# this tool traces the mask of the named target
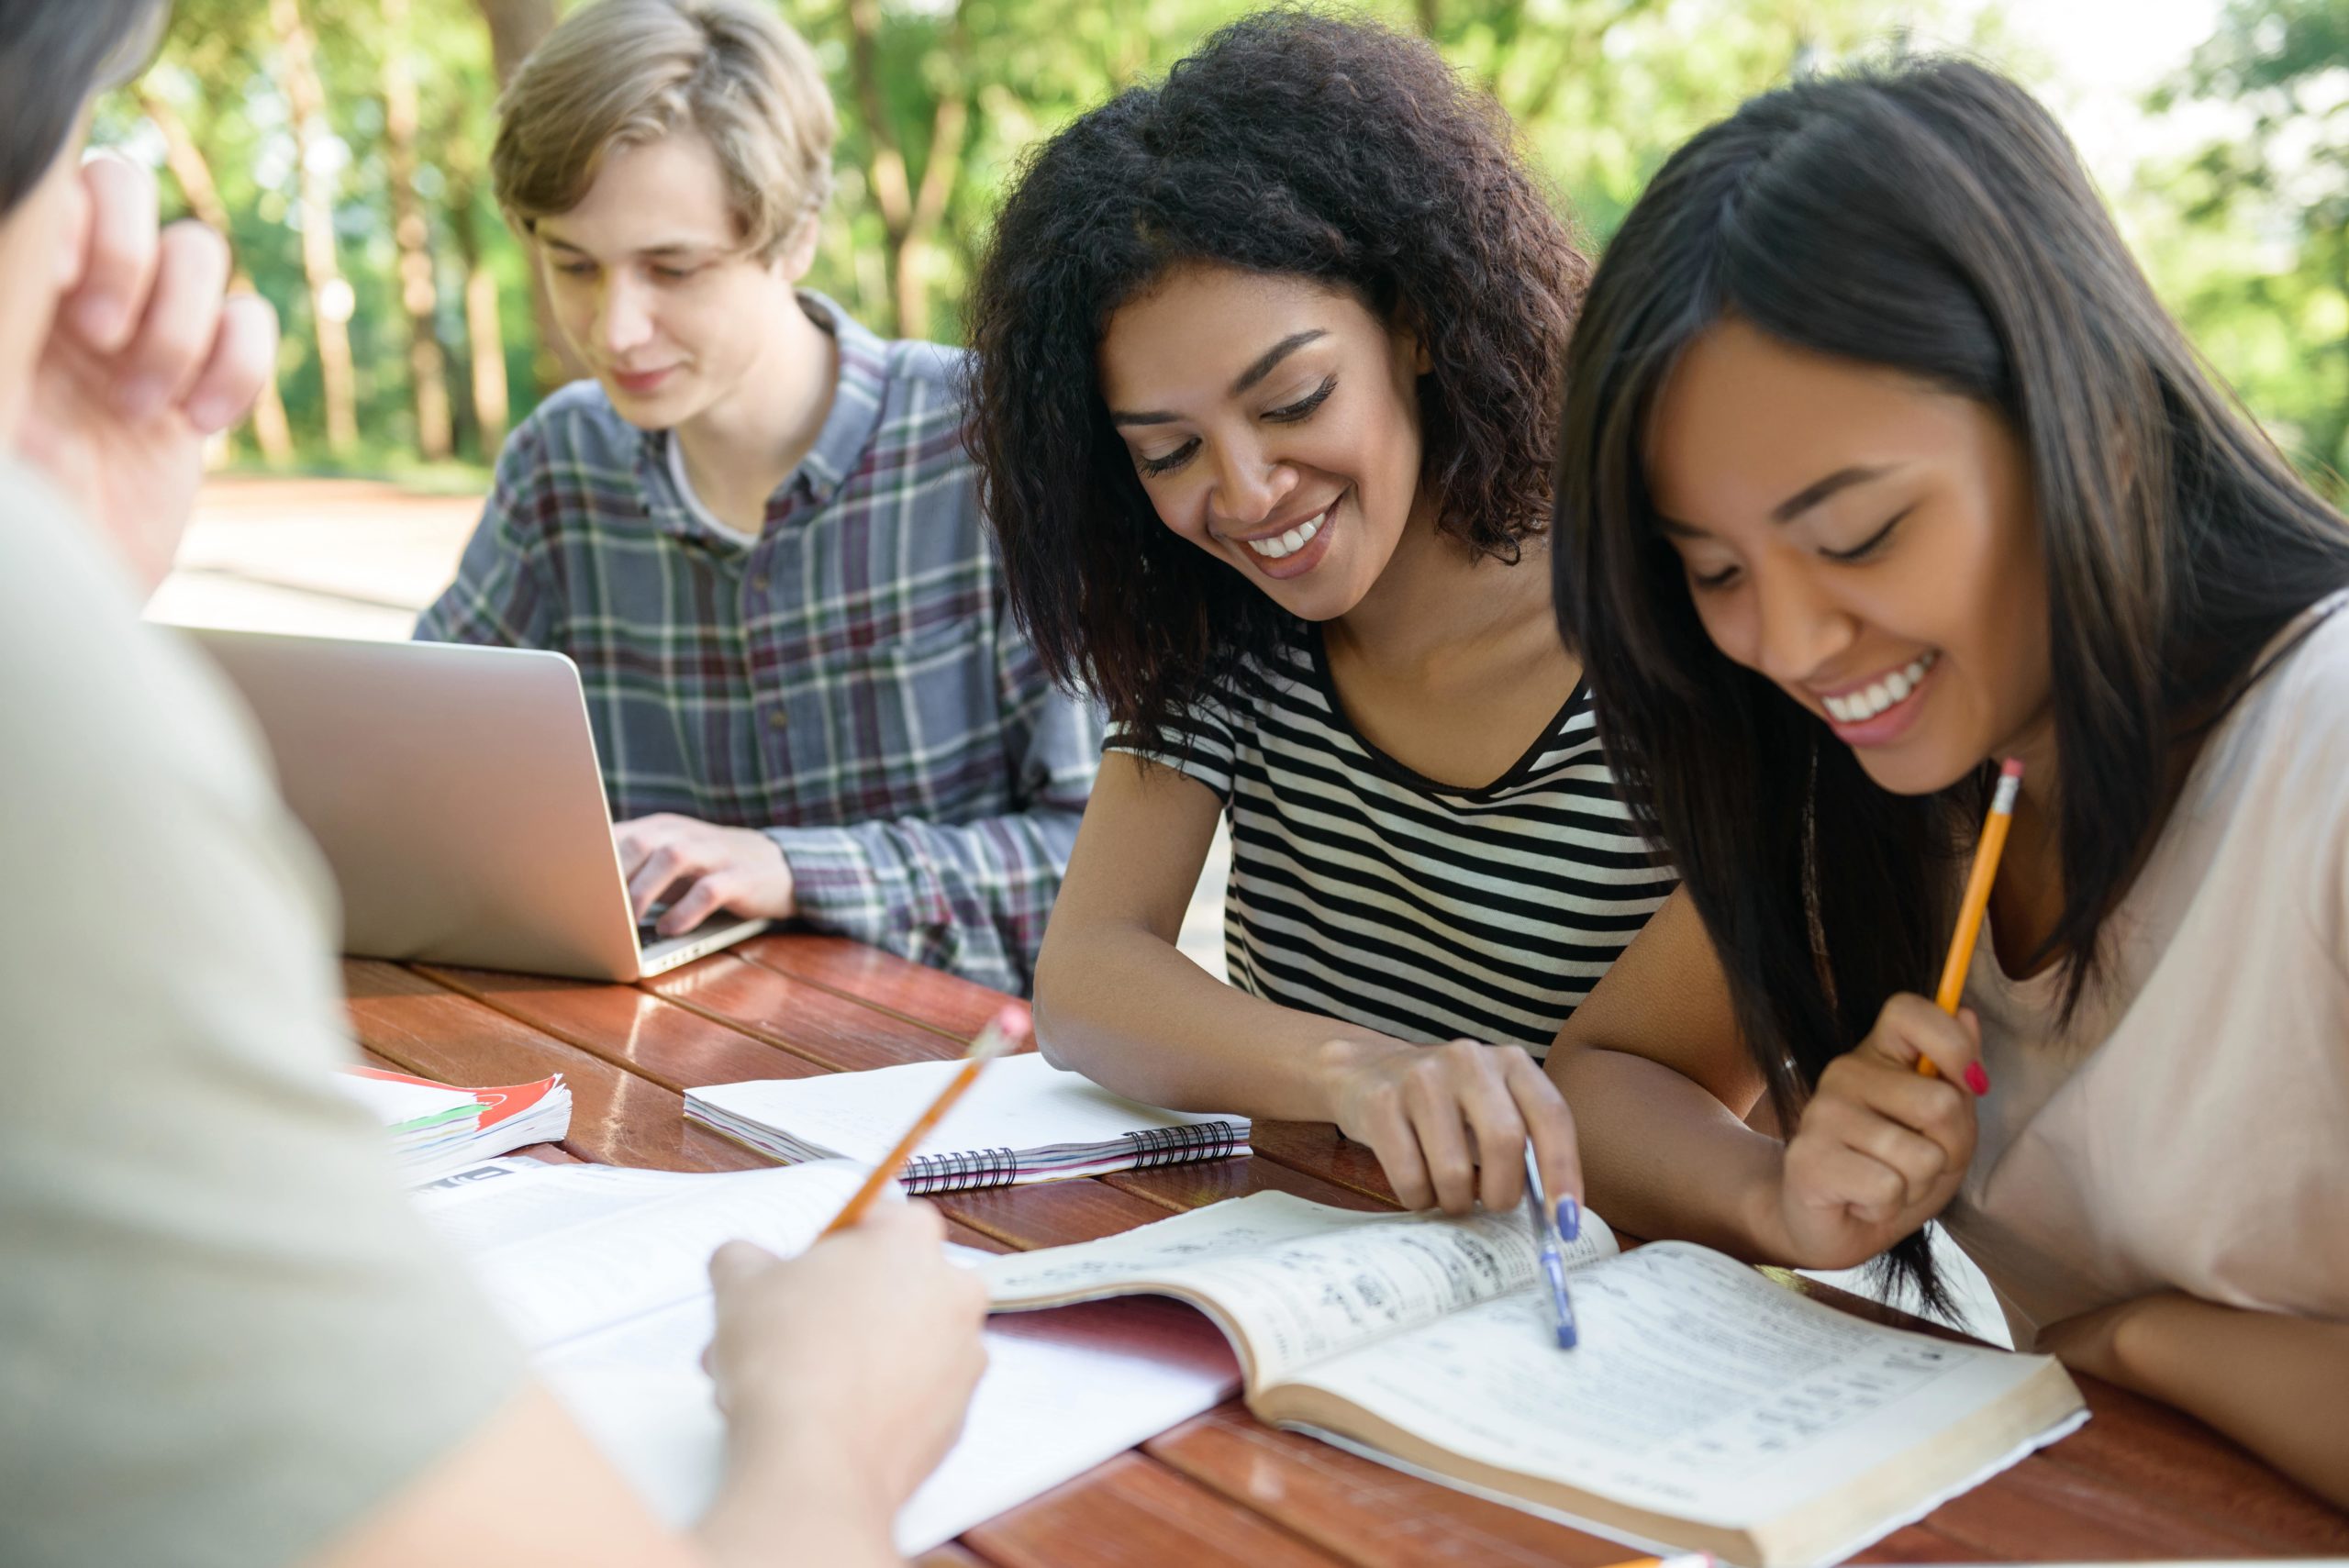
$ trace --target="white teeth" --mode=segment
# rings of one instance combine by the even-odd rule
[[[1937,659],[1937,652],[1927,652],[1904,668],[1889,673],[1863,689],[1842,695],[1822,698],[1822,703],[1834,721],[1843,724],[1863,723],[1907,699],[1916,689]]]
[[[1316,536],[1328,516],[1327,510],[1304,523],[1294,527],[1280,535],[1246,540],[1248,547],[1256,553],[1269,559],[1278,560],[1299,550]]]

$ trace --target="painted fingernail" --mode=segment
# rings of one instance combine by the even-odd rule
[[[1578,1239],[1580,1225],[1579,1207],[1575,1199],[1569,1195],[1561,1198],[1557,1204],[1557,1228],[1563,1240],[1569,1241]]]
[[[1964,1074],[1964,1080],[1969,1088],[1978,1096],[1987,1095],[1990,1087],[1988,1076],[1981,1062],[1977,1061],[1969,1064]]]

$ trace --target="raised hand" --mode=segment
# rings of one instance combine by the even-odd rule
[[[143,170],[103,155],[81,167],[75,212],[83,238],[79,259],[37,366],[17,445],[119,549],[144,588],[151,589],[168,571],[200,481],[203,441],[242,418],[273,369],[277,325],[273,308],[253,295],[226,295],[231,262],[225,239],[200,224],[180,223],[158,231],[154,183]]]

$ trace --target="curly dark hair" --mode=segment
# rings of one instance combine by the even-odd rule
[[[1422,493],[1433,495],[1439,526],[1479,552],[1514,560],[1523,538],[1547,528],[1558,373],[1589,265],[1517,150],[1513,127],[1498,106],[1458,79],[1430,44],[1380,26],[1309,12],[1275,9],[1227,25],[1156,86],[1131,89],[1081,117],[1033,152],[1002,211],[973,293],[969,442],[1000,543],[1012,604],[1054,679],[1096,691],[1116,722],[1150,741],[1163,738],[1185,706],[1275,651],[1299,626],[1275,601],[1162,526],[1107,412],[1096,355],[1109,316],[1172,266],[1197,261],[1344,287],[1384,320],[1416,331],[1434,362],[1421,383]]]

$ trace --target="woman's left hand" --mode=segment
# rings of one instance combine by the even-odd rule
[[[2036,1347],[2038,1352],[2055,1355],[2069,1368],[2122,1386],[2134,1387],[2122,1350],[2123,1326],[2189,1302],[2190,1298],[2175,1292],[2160,1292],[2114,1304],[2052,1324],[2039,1331]]]

